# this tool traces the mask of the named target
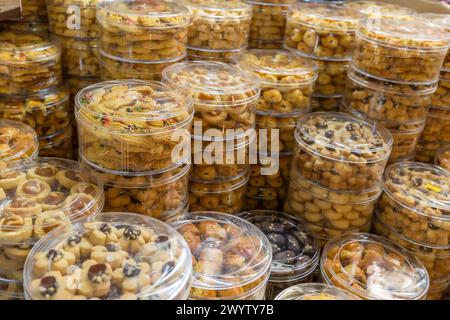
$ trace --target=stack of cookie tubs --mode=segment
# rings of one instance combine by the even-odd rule
[[[82,89],[75,98],[75,117],[77,122],[79,145],[79,158],[84,168],[103,181],[105,188],[105,212],[132,212],[161,219],[166,219],[185,209],[188,200],[187,189],[187,180],[190,167],[187,163],[189,156],[182,152],[177,154],[176,147],[183,151],[189,143],[189,133],[191,129],[193,116],[192,101],[160,82],[139,80],[118,80],[98,83]]]
[[[294,144],[294,132],[298,119],[311,111],[311,102],[317,75],[317,69],[314,63],[306,59],[286,51],[265,49],[253,49],[245,53],[235,56],[234,60],[239,68],[255,74],[261,81],[261,94],[256,107],[256,126],[259,144],[257,150],[252,150],[259,163],[251,165],[250,178],[246,196],[247,209],[269,209],[276,210],[282,209],[288,186],[290,166]]]
[[[255,137],[254,131],[256,119],[255,109],[260,93],[260,83],[257,77],[234,66],[220,62],[197,61],[174,64],[163,71],[163,82],[183,92],[187,96],[193,97],[195,114],[194,119],[194,128],[192,136],[192,159],[193,166],[190,177],[189,189],[190,193],[190,211],[215,211],[233,214],[240,213],[244,205],[245,190],[249,177],[249,146],[254,143]]]

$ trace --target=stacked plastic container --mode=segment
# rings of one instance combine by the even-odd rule
[[[191,172],[189,186],[191,211],[215,211],[233,214],[241,212],[244,206],[245,190],[249,177],[249,149],[255,140],[256,105],[260,95],[260,83],[257,77],[234,66],[220,62],[197,61],[176,64],[165,69],[163,73],[163,82],[174,88],[182,91],[186,96],[193,97],[194,103],[194,128],[192,136],[192,159],[193,167]]]
[[[103,181],[105,188],[105,212],[132,212],[161,219],[166,219],[178,214],[187,208],[188,192],[189,153],[183,152],[189,144],[189,133],[192,125],[193,113],[191,100],[159,82],[138,80],[123,80],[98,83],[82,89],[75,98],[75,116],[78,128],[79,148],[79,158],[84,168]]]
[[[258,158],[258,163],[252,163],[246,197],[247,209],[265,209],[278,210],[282,209],[290,179],[289,174],[294,144],[294,132],[298,119],[303,115],[311,111],[311,102],[317,75],[317,67],[310,61],[287,51],[263,49],[254,49],[233,58],[238,67],[254,74],[260,79],[261,87],[261,95],[256,106],[256,125],[259,144],[257,150],[252,150],[254,158]]]

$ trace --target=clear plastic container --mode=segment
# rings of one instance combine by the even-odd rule
[[[426,122],[425,128],[422,135],[421,139],[427,142],[436,143],[450,143],[450,107],[437,107],[433,106],[430,107],[428,116]]]
[[[417,12],[413,9],[396,4],[369,0],[353,0],[348,2],[348,6],[354,9],[359,11],[361,13],[366,16],[381,16],[383,17],[388,16],[392,16],[417,15]]]
[[[253,39],[249,39],[249,48],[252,49],[277,49],[279,50],[283,48],[283,41],[277,41],[263,40]]]
[[[342,96],[340,97],[328,97],[320,95],[313,95],[312,100],[312,111],[315,112],[338,112],[342,103]]]
[[[346,76],[348,68],[350,63],[347,61],[332,61],[315,59],[313,60],[318,66],[318,77],[315,88],[315,95],[319,95],[323,97],[332,97],[341,96],[344,94],[346,86]]]
[[[441,74],[439,82],[438,87],[432,98],[432,105],[439,107],[446,108],[448,109],[450,105],[450,72],[441,72]]]
[[[430,284],[429,276],[423,264],[406,250],[391,241],[378,236],[367,234],[356,234],[331,240],[324,248],[321,260],[321,274],[327,284],[334,285],[365,300],[425,300]]]
[[[418,16],[411,17],[407,16],[397,17],[393,16],[378,18],[365,17],[359,25],[355,43],[353,62],[355,66],[360,72],[383,81],[390,81],[408,84],[430,84],[436,82],[450,43],[450,35],[441,28],[434,25],[425,19]]]
[[[271,246],[268,240],[258,228],[243,219],[230,215],[214,212],[194,212],[180,217],[171,224],[186,240],[193,255],[192,259],[194,271],[192,287],[189,298],[193,300],[263,300],[267,282],[269,277],[272,258]]]
[[[49,32],[49,29],[48,24],[46,21],[38,22],[18,22],[8,21],[8,23],[1,26],[1,29],[6,30],[12,30],[26,32],[44,33],[45,34]],[[44,6],[45,4],[45,0],[44,1]]]
[[[101,1],[97,0],[47,0],[47,6],[50,32],[60,36],[79,38],[94,38],[98,37],[98,27],[96,21],[96,5]]]
[[[255,110],[257,101],[260,95],[260,83],[258,78],[254,75],[241,70],[234,66],[218,62],[206,62],[196,61],[172,65],[164,70],[162,78],[164,83],[184,92],[185,95],[193,97],[195,114],[193,123],[200,122],[202,126],[202,134],[198,135],[194,132],[193,138],[207,140],[225,140],[234,139],[238,136],[246,135],[242,131],[254,128],[255,124]]]
[[[110,80],[133,79],[150,80],[161,81],[162,73],[164,69],[173,64],[184,61],[185,57],[171,61],[158,62],[156,61],[151,61],[147,63],[128,61],[120,59],[115,59],[108,56],[103,53],[100,53],[100,69],[101,79],[104,81]]]
[[[32,159],[36,157],[38,153],[38,143],[35,131],[30,127],[20,122],[3,119],[0,119],[0,170],[3,169],[3,166],[11,162],[24,159]]]
[[[150,2],[139,0],[113,0],[99,3],[97,10],[97,21],[100,32],[99,44],[102,51],[112,57],[134,60],[136,62],[172,60],[186,56],[187,29],[191,21],[191,14],[188,8],[179,3],[166,0],[158,0]]]
[[[289,49],[296,51],[314,58],[345,61],[350,60],[353,50],[354,40],[358,22],[361,15],[358,11],[353,9],[346,3],[334,3],[299,3],[291,7],[290,11],[287,18],[284,46]]]
[[[370,119],[378,121],[399,122],[403,124],[414,124],[423,123],[426,118],[433,94],[436,90],[436,84],[426,85],[414,85],[390,83],[367,77],[351,69],[348,73],[348,78],[346,92],[344,101],[346,106],[352,110]]]
[[[392,150],[393,139],[388,130],[376,124],[363,121],[342,113],[323,112],[306,115],[299,120],[295,134],[296,146],[294,152],[293,166],[292,172],[298,172],[299,176],[332,190],[339,191],[354,191],[371,190],[379,186],[386,165]]]
[[[435,159],[435,164],[439,165],[440,166],[450,172],[450,142],[449,144],[445,145],[438,150]]]
[[[311,97],[314,91],[314,87],[317,76],[317,68],[314,63],[309,60],[285,51],[273,50],[251,50],[233,58],[238,67],[254,74],[259,77],[261,85],[261,95],[256,107],[259,114],[276,115],[294,115],[303,114],[311,109]]]
[[[39,157],[54,157],[59,158],[74,159],[73,146],[73,138],[74,134],[72,125],[68,125],[64,131],[53,134],[48,136],[40,137],[39,140]]]
[[[61,60],[61,50],[59,44],[46,35],[28,32],[16,31],[0,31],[0,94],[30,94],[60,85],[62,83]]]
[[[197,49],[196,49],[187,47],[188,60],[193,61],[211,61],[227,63],[233,63],[233,57],[247,51],[247,48],[244,48],[230,51],[222,50]]]
[[[397,244],[408,250],[410,254],[417,257],[425,266],[428,272],[431,282],[441,282],[443,281],[450,282],[450,247],[429,246],[410,239],[400,234],[393,229],[383,223],[376,215],[374,221],[374,228],[377,234],[391,240]]]
[[[193,20],[188,29],[188,47],[198,49],[221,50],[229,51],[240,49],[247,47],[252,13],[252,7],[244,2],[236,1],[210,0],[185,0],[181,2],[191,10],[193,16]]]
[[[346,292],[339,288],[325,284],[319,283],[304,283],[295,285],[286,289],[276,296],[274,300],[356,300],[356,297],[350,295]]]
[[[402,235],[414,241],[423,243],[432,246],[445,246],[450,247],[450,172],[433,165],[416,162],[401,162],[390,165],[386,170],[384,180],[384,192],[378,203],[379,220]]]
[[[312,281],[313,273],[318,266],[320,255],[320,248],[319,243],[315,236],[310,229],[294,218],[282,212],[266,210],[256,210],[242,213],[240,217],[248,221],[260,229],[266,236],[269,241],[272,248],[272,262],[270,278],[266,290],[265,300],[272,300],[283,290],[293,285]]]
[[[421,16],[435,24],[440,28],[444,28],[447,32],[450,32],[450,15],[446,14],[426,13],[425,14],[421,14]],[[445,71],[450,72],[450,49],[447,53],[442,69]]]
[[[34,129],[38,137],[42,137],[51,135],[64,131],[70,123],[69,90],[64,86],[53,89],[47,90],[41,93],[37,93],[25,96],[21,95],[6,95],[0,96],[0,117],[6,119],[18,121],[25,123]]]
[[[11,278],[11,276],[4,274],[0,271],[0,301],[5,300],[24,300],[23,287],[22,281],[15,279]]]
[[[76,106],[75,115],[77,121],[80,150],[80,158],[89,162],[100,170],[118,174],[125,172],[155,173],[154,170],[163,170],[186,161],[186,154],[171,154],[190,142],[189,131],[192,124],[192,101],[178,92],[158,82],[135,80],[124,80],[103,82],[85,88],[78,93],[75,99]]]
[[[81,77],[96,77],[100,76],[99,65],[99,56],[97,39],[80,39],[68,37],[58,37],[63,50],[62,61],[64,73],[70,76]]]
[[[245,189],[249,178],[248,171],[232,180],[221,182],[189,182],[189,195],[190,211],[213,211],[233,214],[237,214],[241,212],[244,206],[245,198]]]
[[[44,0],[21,0],[21,4],[22,16],[21,21],[32,22],[42,21],[45,22],[47,21],[47,14],[46,1]]]
[[[91,219],[79,221],[70,228],[59,228],[36,244],[27,260],[24,272],[24,285],[25,297],[30,300],[178,300],[186,299],[189,293],[192,273],[191,257],[188,245],[178,233],[166,224],[152,218],[130,213],[103,213]]]

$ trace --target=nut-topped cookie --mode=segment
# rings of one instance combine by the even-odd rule
[[[384,178],[384,192],[378,203],[379,218],[385,224],[405,236],[415,241],[431,245],[449,246],[450,236],[450,173],[437,166],[415,162],[401,162],[389,166],[386,170]]]
[[[77,94],[75,115],[79,132],[80,156],[89,163],[100,168],[124,172],[142,172],[167,169],[186,160],[181,157],[177,159],[172,159],[172,151],[180,143],[189,143],[189,133],[192,123],[192,104],[191,100],[165,85],[157,82],[149,82],[138,80],[122,80],[105,82],[90,86],[82,90]]]
[[[325,284],[319,283],[304,283],[289,287],[275,297],[275,300],[355,300],[356,298],[339,288]]]
[[[296,144],[292,169],[298,171],[299,175],[326,188],[342,191],[357,191],[373,189],[378,186],[381,181],[383,172],[392,149],[392,136],[388,131],[380,126],[366,122],[342,113],[315,113],[303,116],[299,121],[295,134]]]
[[[69,230],[58,229],[38,243],[30,254],[24,273],[24,286],[27,299],[38,300],[158,300],[171,300],[186,299],[189,293],[192,269],[191,258],[187,244],[178,233],[164,223],[151,218],[129,213],[104,213],[92,219],[79,221]]]
[[[0,121],[0,169],[3,169],[3,166],[13,161],[24,159],[31,159],[37,156],[38,148],[38,143],[35,131],[30,127],[20,122],[2,119]]]
[[[225,214],[213,212],[194,212],[180,217],[170,224],[184,237],[192,253],[192,261],[194,270],[192,287],[189,298],[195,300],[239,300],[243,299],[254,300],[263,299],[272,261],[272,251],[269,241],[259,229],[250,223],[240,218]]]

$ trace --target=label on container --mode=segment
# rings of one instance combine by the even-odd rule
[[[437,193],[441,192],[441,188],[438,187],[428,183],[428,184],[425,185],[425,188],[429,190]]]
[[[67,7],[66,12],[67,17],[66,20],[66,27],[71,30],[77,30],[81,29],[81,10],[79,6],[75,5],[71,5]]]

